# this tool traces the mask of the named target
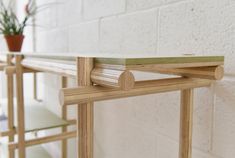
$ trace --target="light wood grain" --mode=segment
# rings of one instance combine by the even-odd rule
[[[0,63],[0,71],[3,71],[6,65],[7,67],[7,64],[5,63]]]
[[[16,73],[16,66],[6,66],[4,69],[5,73],[7,74],[11,74],[11,75]],[[23,68],[23,73],[33,73],[40,72],[32,69],[27,68]]]
[[[224,68],[221,66],[216,66],[212,67],[203,67],[185,68],[156,68],[151,72],[157,72],[165,74],[171,74],[175,75],[184,76],[195,78],[209,79],[214,80],[221,80],[223,78],[224,74]]]
[[[24,100],[23,75],[23,68],[21,64],[22,58],[23,58],[22,55],[17,55],[15,56],[16,60],[16,86],[17,104],[17,117],[18,131],[17,129],[18,135],[18,140],[19,146],[18,150],[19,158],[25,158],[26,154],[25,143],[25,123],[24,114],[25,116],[24,109]]]
[[[134,76],[130,71],[126,70],[122,71],[118,70],[106,69],[98,68],[96,68],[92,70],[91,77],[92,82],[102,86],[111,87],[120,88],[124,90],[128,90],[133,88],[134,86],[135,80]]]
[[[67,146],[68,144],[66,139],[65,139],[63,140],[62,141],[62,151],[61,149],[62,153],[61,151],[62,158],[67,158]],[[61,77],[61,86],[62,88],[66,88],[68,83],[67,84],[68,80],[66,77]],[[67,116],[67,107],[63,106],[62,109],[62,119],[66,120],[68,119]],[[63,133],[67,132],[67,127],[65,126],[63,127],[62,128],[62,133]]]
[[[192,135],[193,117],[193,89],[186,89],[181,91],[181,99],[180,118],[180,132],[179,151],[179,158],[191,158],[192,156]]]
[[[69,105],[79,103],[79,104],[89,102],[114,99],[121,98],[150,94],[157,93],[161,93],[170,91],[174,91],[186,89],[190,88],[203,87],[210,86],[211,83],[214,83],[210,80],[201,79],[181,78],[175,78],[171,79],[165,79],[149,81],[142,81],[136,82],[135,87],[132,89],[128,91],[121,90],[119,89],[109,88],[98,86],[91,86],[87,87],[87,86],[83,87],[62,89],[60,92],[60,101],[61,105]]]
[[[9,133],[8,138],[9,142],[14,142],[14,134],[13,132],[15,131],[14,122],[14,78],[13,74],[7,74],[7,107],[8,111],[7,109],[8,117],[8,127]],[[12,55],[8,54],[7,57],[7,65],[10,66],[12,65],[11,61],[13,57]],[[9,151],[9,157],[12,158],[10,157],[15,157],[15,152],[13,151]]]
[[[85,102],[87,103],[79,104],[78,107],[78,111],[77,126],[78,132],[77,136],[78,142],[78,153],[77,158],[93,158],[93,131],[94,129],[93,124],[94,106],[92,102]],[[91,78],[91,72],[93,68],[93,59],[91,58],[77,58],[77,80],[78,86],[88,86],[92,85]]]
[[[68,139],[76,137],[76,131],[71,131],[73,132],[67,132],[63,133],[50,136],[43,137],[41,138],[37,138],[29,140],[27,140],[25,141],[25,145],[26,147],[33,146],[37,145],[44,144],[52,142],[59,141],[64,139]],[[18,143],[10,143],[9,146],[10,149],[16,149],[20,147]]]
[[[75,78],[77,73],[76,72],[76,63],[72,61],[67,61],[55,60],[32,58],[27,58],[22,61],[22,65],[27,68],[39,71],[53,73],[63,76],[65,76]]]
[[[4,131],[2,132],[1,130],[0,135],[0,137],[9,137],[11,135],[15,135],[16,134],[16,130],[14,129],[10,131]]]

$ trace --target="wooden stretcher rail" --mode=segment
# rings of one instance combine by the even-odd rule
[[[11,74],[9,75],[14,74],[16,73],[16,67],[14,66],[5,66],[4,70],[6,74]],[[23,71],[25,73],[34,73],[39,72],[41,71],[32,70],[34,69],[24,68]]]
[[[88,86],[76,88],[66,88],[61,90],[60,93],[60,104],[63,105],[79,104],[89,102],[90,102],[113,99],[122,98],[134,96],[145,95],[149,94],[166,92],[170,91],[185,90],[183,89],[202,87],[210,86],[213,81],[209,80],[200,79],[184,78],[175,78],[171,79],[166,79],[147,81],[142,81],[136,82],[134,88],[128,91],[126,91],[119,89],[107,88],[99,86]]]
[[[14,130],[10,131],[8,131],[0,132],[0,138],[3,137],[5,137],[11,135],[15,135],[16,133],[16,131]]]
[[[65,76],[75,78],[77,73],[76,64],[76,62],[70,61],[54,60],[50,60],[39,58],[24,58],[21,63],[24,67],[38,71],[47,72],[58,74],[62,76]]]
[[[44,137],[40,138],[38,138],[31,140],[27,140],[25,143],[26,147],[31,146],[42,144],[43,144],[47,143],[61,140],[66,139],[68,139],[76,137],[76,131],[72,131],[74,132],[68,132],[64,133],[51,136]],[[9,149],[11,150],[19,148],[18,147],[18,143],[13,142],[15,143],[10,143],[9,145]]]

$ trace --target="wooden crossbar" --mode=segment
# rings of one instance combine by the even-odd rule
[[[5,73],[8,74],[15,74],[16,72],[16,66],[6,66],[4,69]],[[23,68],[23,72],[26,73],[34,73],[39,72],[41,71],[37,71],[32,69],[27,68]]]
[[[79,104],[83,103],[90,102],[105,100],[135,96],[151,94],[156,93],[160,93],[164,92],[181,90],[191,88],[203,87],[210,86],[210,84],[214,81],[202,79],[182,78],[172,78],[170,79],[164,79],[148,81],[142,81],[136,82],[134,88],[128,91],[123,90],[119,89],[108,88],[99,86],[87,86],[76,88],[66,88],[61,90],[60,93],[60,104],[63,105]]]
[[[31,146],[42,144],[43,144],[47,143],[61,140],[66,139],[68,139],[76,137],[76,131],[72,131],[74,132],[68,132],[64,133],[51,136],[41,137],[43,138],[38,138],[31,140],[29,140],[25,141],[25,145],[26,147]],[[12,143],[11,143],[7,146],[9,146],[9,149],[17,149],[18,147],[18,143],[16,142]]]

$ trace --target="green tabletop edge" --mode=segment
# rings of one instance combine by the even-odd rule
[[[224,62],[224,56],[194,56],[190,57],[186,56],[184,57],[165,57],[147,58],[126,58],[128,59],[120,58],[97,58],[96,57],[95,62],[99,64],[103,64],[122,65],[127,66],[130,65],[141,65],[146,64],[144,65],[153,64],[172,64],[189,63],[208,62]]]

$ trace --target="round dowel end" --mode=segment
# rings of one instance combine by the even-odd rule
[[[222,66],[218,66],[217,68],[216,66],[215,73],[215,79],[217,80],[221,80],[223,78],[224,74],[224,67]]]
[[[135,79],[133,74],[129,71],[124,71],[121,75],[119,79],[119,82],[118,83],[121,89],[125,90],[129,90],[133,88],[135,84]]]

